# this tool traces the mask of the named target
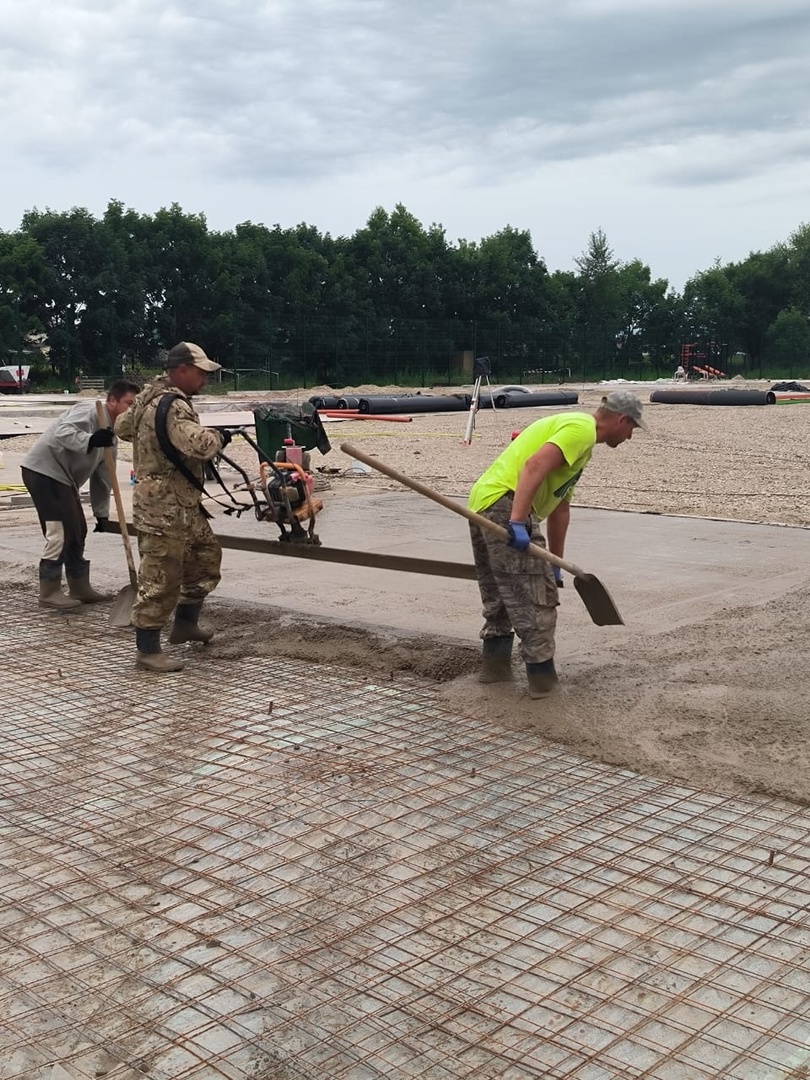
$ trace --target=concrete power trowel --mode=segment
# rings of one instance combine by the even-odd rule
[[[296,444],[292,436],[284,439],[284,446],[278,451],[274,462],[261,461],[259,487],[265,498],[265,505],[257,515],[260,519],[278,524],[281,540],[302,543],[321,544],[320,540],[314,531],[316,514],[323,508],[323,502],[312,495],[314,479],[310,471],[309,454]]]
[[[260,470],[258,482],[252,481],[244,470],[225,454],[220,457],[243,477],[244,489],[252,496],[252,507],[258,520],[274,523],[279,527],[281,541],[319,546],[321,542],[314,530],[316,515],[323,507],[322,501],[313,496],[314,479],[310,469],[310,450],[315,449],[326,454],[331,448],[318,413],[311,404],[298,406],[267,405],[254,409],[256,441],[242,428],[238,433],[257,451]],[[224,513],[239,515],[251,507],[246,504],[236,503],[225,507]],[[215,478],[225,487],[213,468]]]

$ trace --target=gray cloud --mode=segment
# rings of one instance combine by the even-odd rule
[[[86,154],[136,152],[142,139],[150,150],[209,156],[208,167],[225,174],[235,167],[265,178],[313,177],[330,165],[343,169],[369,155],[395,155],[408,146],[443,147],[474,163],[481,150],[510,154],[510,168],[525,169],[537,161],[578,159],[620,147],[652,146],[712,133],[723,135],[790,129],[806,121],[810,12],[795,4],[773,2],[765,15],[760,4],[717,4],[706,9],[681,2],[623,4],[538,4],[535,0],[454,4],[317,2],[159,4],[141,0],[131,4],[40,3],[38,19],[17,21],[6,38],[0,90],[19,126],[6,116],[6,134],[20,151],[64,169]]]
[[[109,185],[131,179],[130,190],[161,191],[173,185],[178,201],[208,191],[224,202],[230,187],[327,192],[331,183],[360,184],[384,176],[404,193],[453,183],[492,192],[535,180],[541,185],[557,171],[620,156],[652,188],[704,188],[800,166],[807,156],[810,13],[803,0],[712,0],[499,0],[174,0],[40,0],[33,6],[0,0],[0,117],[4,155],[19,173],[37,177],[36,190],[24,185],[16,197],[59,205],[60,190],[93,189],[86,201],[120,195]],[[380,201],[381,187],[368,189],[368,212]]]

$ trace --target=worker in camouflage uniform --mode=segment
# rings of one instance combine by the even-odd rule
[[[558,591],[563,582],[559,568],[529,553],[529,543],[547,546],[539,524],[546,520],[550,552],[563,558],[574,488],[597,443],[615,447],[630,439],[636,427],[644,427],[641,401],[629,391],[619,390],[605,396],[594,414],[573,411],[549,416],[536,421],[519,434],[474,484],[467,506],[508,530],[506,543],[497,534],[470,523],[470,533],[485,622],[481,634],[484,659],[479,681],[489,683],[511,680],[511,655],[515,632],[520,640],[521,655],[526,667],[529,696],[537,699],[551,692],[558,681],[554,662]]]
[[[207,644],[214,633],[198,621],[203,601],[220,581],[221,550],[201,504],[205,464],[221,452],[231,439],[230,432],[202,427],[190,399],[203,388],[209,374],[220,369],[198,345],[182,341],[167,353],[166,374],[149,383],[138,395],[129,410],[116,421],[116,435],[133,443],[133,460],[136,484],[133,499],[133,522],[138,535],[140,560],[137,597],[133,607],[132,622],[136,631],[137,667],[158,672],[180,671],[183,663],[161,652],[160,633],[176,606],[175,617],[169,640],[173,645],[193,640]]]

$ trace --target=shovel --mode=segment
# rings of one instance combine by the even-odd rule
[[[597,625],[624,625],[623,620],[607,589],[598,578],[575,565],[562,559],[532,542],[527,550],[533,555],[553,564],[573,575],[575,588],[583,602],[593,622]],[[383,474],[469,520],[481,528],[494,532],[507,540],[508,534],[506,529],[485,517],[474,512],[421,483],[406,476],[347,443],[340,445],[341,451],[353,458],[361,461]]]
[[[118,481],[114,456],[110,447],[104,447],[105,461],[115,502],[117,515],[129,570],[130,584],[121,589],[114,601],[110,610],[109,621],[113,627],[129,627],[131,623],[132,608],[137,594],[138,581],[125,514]],[[96,408],[99,426],[106,426],[106,418],[102,402],[96,401]]]

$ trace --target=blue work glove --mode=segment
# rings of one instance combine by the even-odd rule
[[[561,570],[557,565],[553,565],[554,578],[558,588],[564,587],[564,582],[563,575]]]
[[[510,520],[508,524],[507,529],[509,535],[508,546],[514,548],[519,551],[525,551],[528,547],[531,541],[531,537],[526,522],[512,521]]]

